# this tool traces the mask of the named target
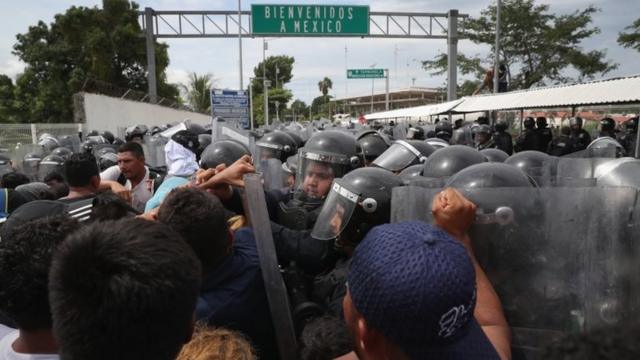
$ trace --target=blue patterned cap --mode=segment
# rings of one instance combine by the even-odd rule
[[[348,276],[349,292],[355,308],[365,319],[369,326],[379,331],[413,359],[435,358],[442,359],[498,359],[497,354],[473,317],[476,299],[475,273],[473,264],[462,244],[440,229],[422,222],[403,222],[382,225],[372,229],[355,250]]]

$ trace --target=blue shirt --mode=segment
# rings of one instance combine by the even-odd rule
[[[155,192],[152,198],[147,201],[144,211],[148,212],[159,206],[167,195],[175,188],[184,185],[190,181],[188,179],[176,176],[167,177],[163,181]]]
[[[261,359],[277,359],[277,346],[266,293],[264,286],[255,239],[251,228],[246,227],[238,230],[235,234],[232,253],[226,258],[214,269],[204,276],[203,283],[196,307],[196,317],[210,325],[228,328],[239,331],[245,334],[257,348]]]

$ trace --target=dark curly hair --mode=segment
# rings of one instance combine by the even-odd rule
[[[60,215],[32,221],[17,226],[10,236],[4,237],[0,243],[0,311],[7,317],[13,320],[20,329],[31,330],[51,328],[52,323],[48,297],[48,275],[54,251],[64,238],[78,228],[78,222],[65,216]]]

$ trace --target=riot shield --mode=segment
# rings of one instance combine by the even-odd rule
[[[147,165],[155,168],[166,167],[166,162],[164,148],[170,138],[166,138],[162,136],[154,135],[156,136],[145,136],[144,141],[142,145],[144,150],[145,156],[145,161]]]
[[[272,159],[260,160],[258,166],[258,170],[262,175],[264,183],[264,188],[270,190],[281,190],[287,188],[287,179],[288,175],[285,174],[282,167],[282,163],[279,159],[271,158]]]
[[[244,178],[245,186],[245,212],[248,216],[255,237],[263,279],[271,313],[280,356],[283,360],[295,360],[297,356],[297,350],[295,332],[286,288],[279,267],[274,243],[271,231],[271,227],[261,180],[258,174],[246,174]]]
[[[40,156],[41,158],[44,157],[44,150],[41,145],[33,144],[24,144],[18,143],[14,148],[10,149],[10,158],[15,168],[20,170],[28,176],[36,176],[37,168],[33,169],[31,165],[24,166],[23,161],[27,154],[35,154]]]
[[[542,350],[550,342],[566,334],[592,330],[605,325],[616,325],[627,319],[634,321],[640,314],[640,279],[637,275],[640,269],[637,259],[640,252],[640,246],[635,239],[640,227],[638,216],[640,207],[636,202],[637,190],[623,187],[590,187],[586,188],[499,188],[463,190],[463,194],[478,205],[476,223],[471,230],[475,254],[500,297],[508,321],[513,331],[513,359],[539,359]],[[393,189],[392,206],[392,221],[415,220],[432,221],[431,208],[432,199],[441,189],[406,187]]]

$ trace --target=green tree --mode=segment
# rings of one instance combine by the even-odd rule
[[[12,81],[8,76],[0,74],[0,123],[18,122],[17,114],[15,106],[15,87]]]
[[[625,30],[630,30],[630,33],[620,33],[618,39],[619,44],[626,48],[632,48],[640,52],[640,18],[637,18],[632,25],[625,28]]]
[[[281,121],[284,117],[286,108],[288,103],[293,96],[290,90],[279,88],[270,88],[268,92],[268,99],[269,103],[268,107],[269,115],[269,122],[272,123],[276,118],[276,114],[279,114]],[[262,125],[265,123],[264,108],[264,96],[262,95],[254,95],[253,98],[254,120],[257,125]],[[276,112],[276,101],[278,105],[278,112]]]
[[[189,75],[189,82],[187,86],[183,86],[183,90],[185,91],[186,97],[188,103],[194,111],[202,113],[210,113],[211,109],[211,101],[210,90],[214,81],[211,74],[205,74],[200,76],[194,72]]]
[[[555,83],[564,83],[576,80],[590,79],[597,75],[604,75],[618,66],[606,60],[606,52],[596,50],[585,52],[580,46],[582,41],[600,32],[599,28],[591,27],[592,15],[599,10],[592,5],[568,15],[559,15],[548,13],[549,5],[535,5],[533,0],[503,0],[501,15],[501,31],[500,62],[506,66],[510,90],[525,89],[534,86],[543,86]],[[477,66],[484,62],[489,67],[493,66],[493,49],[495,45],[495,32],[496,10],[495,4],[481,11],[481,17],[468,19],[465,25],[465,35],[476,44],[485,44],[491,47],[491,54],[483,59],[477,56],[470,58],[461,55],[461,72],[475,74],[477,79],[481,78],[483,72]],[[441,54],[433,60],[424,61],[422,67],[439,75],[446,69],[447,55]],[[570,76],[566,70],[575,70],[578,74],[576,78]]]
[[[53,22],[48,25],[41,21],[23,34],[18,34],[13,53],[27,64],[24,73],[17,78],[16,105],[27,122],[69,122],[73,120],[72,95],[81,90],[87,81],[94,80],[110,84],[118,88],[147,91],[145,40],[137,20],[138,4],[124,0],[103,0],[103,8],[71,7],[63,14],[57,14]],[[174,100],[179,96],[177,87],[166,82],[165,70],[169,63],[166,44],[156,43],[156,67],[159,96]]]
[[[332,96],[328,95],[323,95],[313,99],[311,106],[312,115],[317,116],[323,116],[328,117],[330,114],[329,104]]]
[[[324,79],[319,82],[318,81],[318,85],[319,91],[324,95],[322,96],[327,96],[329,89],[332,89],[332,81],[327,77],[324,78]]]
[[[283,88],[285,84],[289,82],[293,76],[292,71],[295,58],[283,55],[278,56],[270,56],[264,61],[266,78],[271,82],[270,88]],[[260,62],[254,69],[254,73],[255,77],[252,83],[254,94],[263,94],[263,62]]]

